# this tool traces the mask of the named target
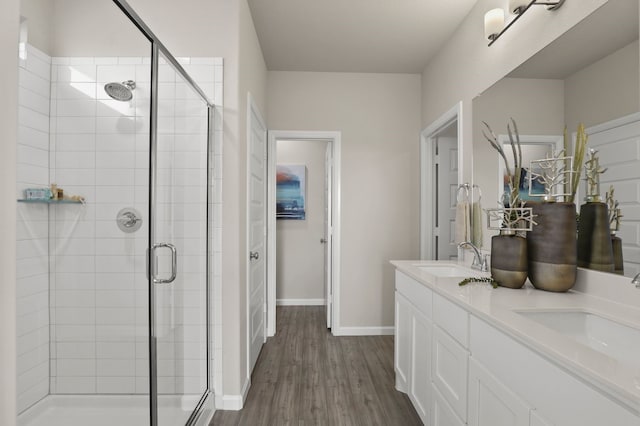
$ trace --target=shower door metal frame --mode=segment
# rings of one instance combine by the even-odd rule
[[[122,0],[112,0],[152,44],[151,61],[151,97],[149,169],[149,234],[148,249],[150,254],[147,258],[147,271],[153,271],[153,260],[151,248],[155,241],[154,225],[155,221],[155,213],[152,207],[156,202],[155,190],[157,183],[156,169],[157,159],[158,85],[158,73],[159,57],[161,53],[173,68],[200,97],[206,104],[208,110],[206,178],[207,182],[206,211],[206,272],[206,378],[207,388],[187,421],[186,425],[193,425],[198,420],[207,399],[212,396],[212,392],[210,372],[211,367],[210,344],[211,340],[210,319],[210,257],[209,225],[210,221],[209,200],[209,190],[210,170],[209,155],[212,144],[212,136],[213,116],[215,107],[204,92],[187,73],[181,65],[126,1]],[[149,369],[150,426],[158,426],[157,360],[155,312],[155,285],[153,281],[153,273],[149,273],[148,279],[149,315]]]

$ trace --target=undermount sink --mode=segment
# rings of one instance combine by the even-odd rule
[[[611,320],[590,312],[582,311],[515,311],[519,314],[560,333],[590,348],[627,364],[640,367],[640,330]]]
[[[466,277],[470,275],[470,271],[466,268],[454,265],[416,265],[418,269],[425,272],[438,277],[458,277],[462,278]]]

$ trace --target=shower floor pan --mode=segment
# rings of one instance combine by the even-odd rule
[[[18,416],[18,426],[142,426],[150,424],[149,413],[149,396],[131,395],[49,395]],[[183,425],[190,414],[182,410],[182,401],[186,398],[192,398],[181,396],[159,396],[159,416],[162,425]],[[186,406],[193,407],[197,401],[197,396]]]

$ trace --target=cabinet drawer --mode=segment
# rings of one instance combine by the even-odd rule
[[[433,297],[434,322],[453,337],[459,343],[464,347],[468,349],[469,333],[469,325],[468,314],[465,310],[446,299],[436,294]]]
[[[428,288],[406,275],[396,270],[396,290],[412,303],[423,315],[430,319],[432,318],[432,291]]]
[[[439,327],[434,325],[433,332],[432,379],[436,387],[445,399],[464,423],[467,419],[467,387],[468,361],[469,355],[465,348],[464,348]]]

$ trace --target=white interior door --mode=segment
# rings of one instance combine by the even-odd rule
[[[438,136],[434,145],[436,164],[436,198],[436,238],[436,251],[435,259],[442,260],[451,260],[457,258],[457,246],[455,242],[455,237],[456,197],[458,184],[457,180],[458,172],[458,144],[457,137],[452,137]]]
[[[249,96],[248,121],[248,225],[248,300],[249,374],[253,369],[266,338],[266,234],[266,146],[267,134],[266,127],[256,107]]]
[[[332,143],[328,143],[325,156],[325,235],[323,240],[325,245],[324,274],[325,280],[325,300],[327,328],[331,328],[332,324],[332,310],[333,306],[332,299],[332,294],[333,290],[332,285],[332,207],[331,199],[332,195]]]

